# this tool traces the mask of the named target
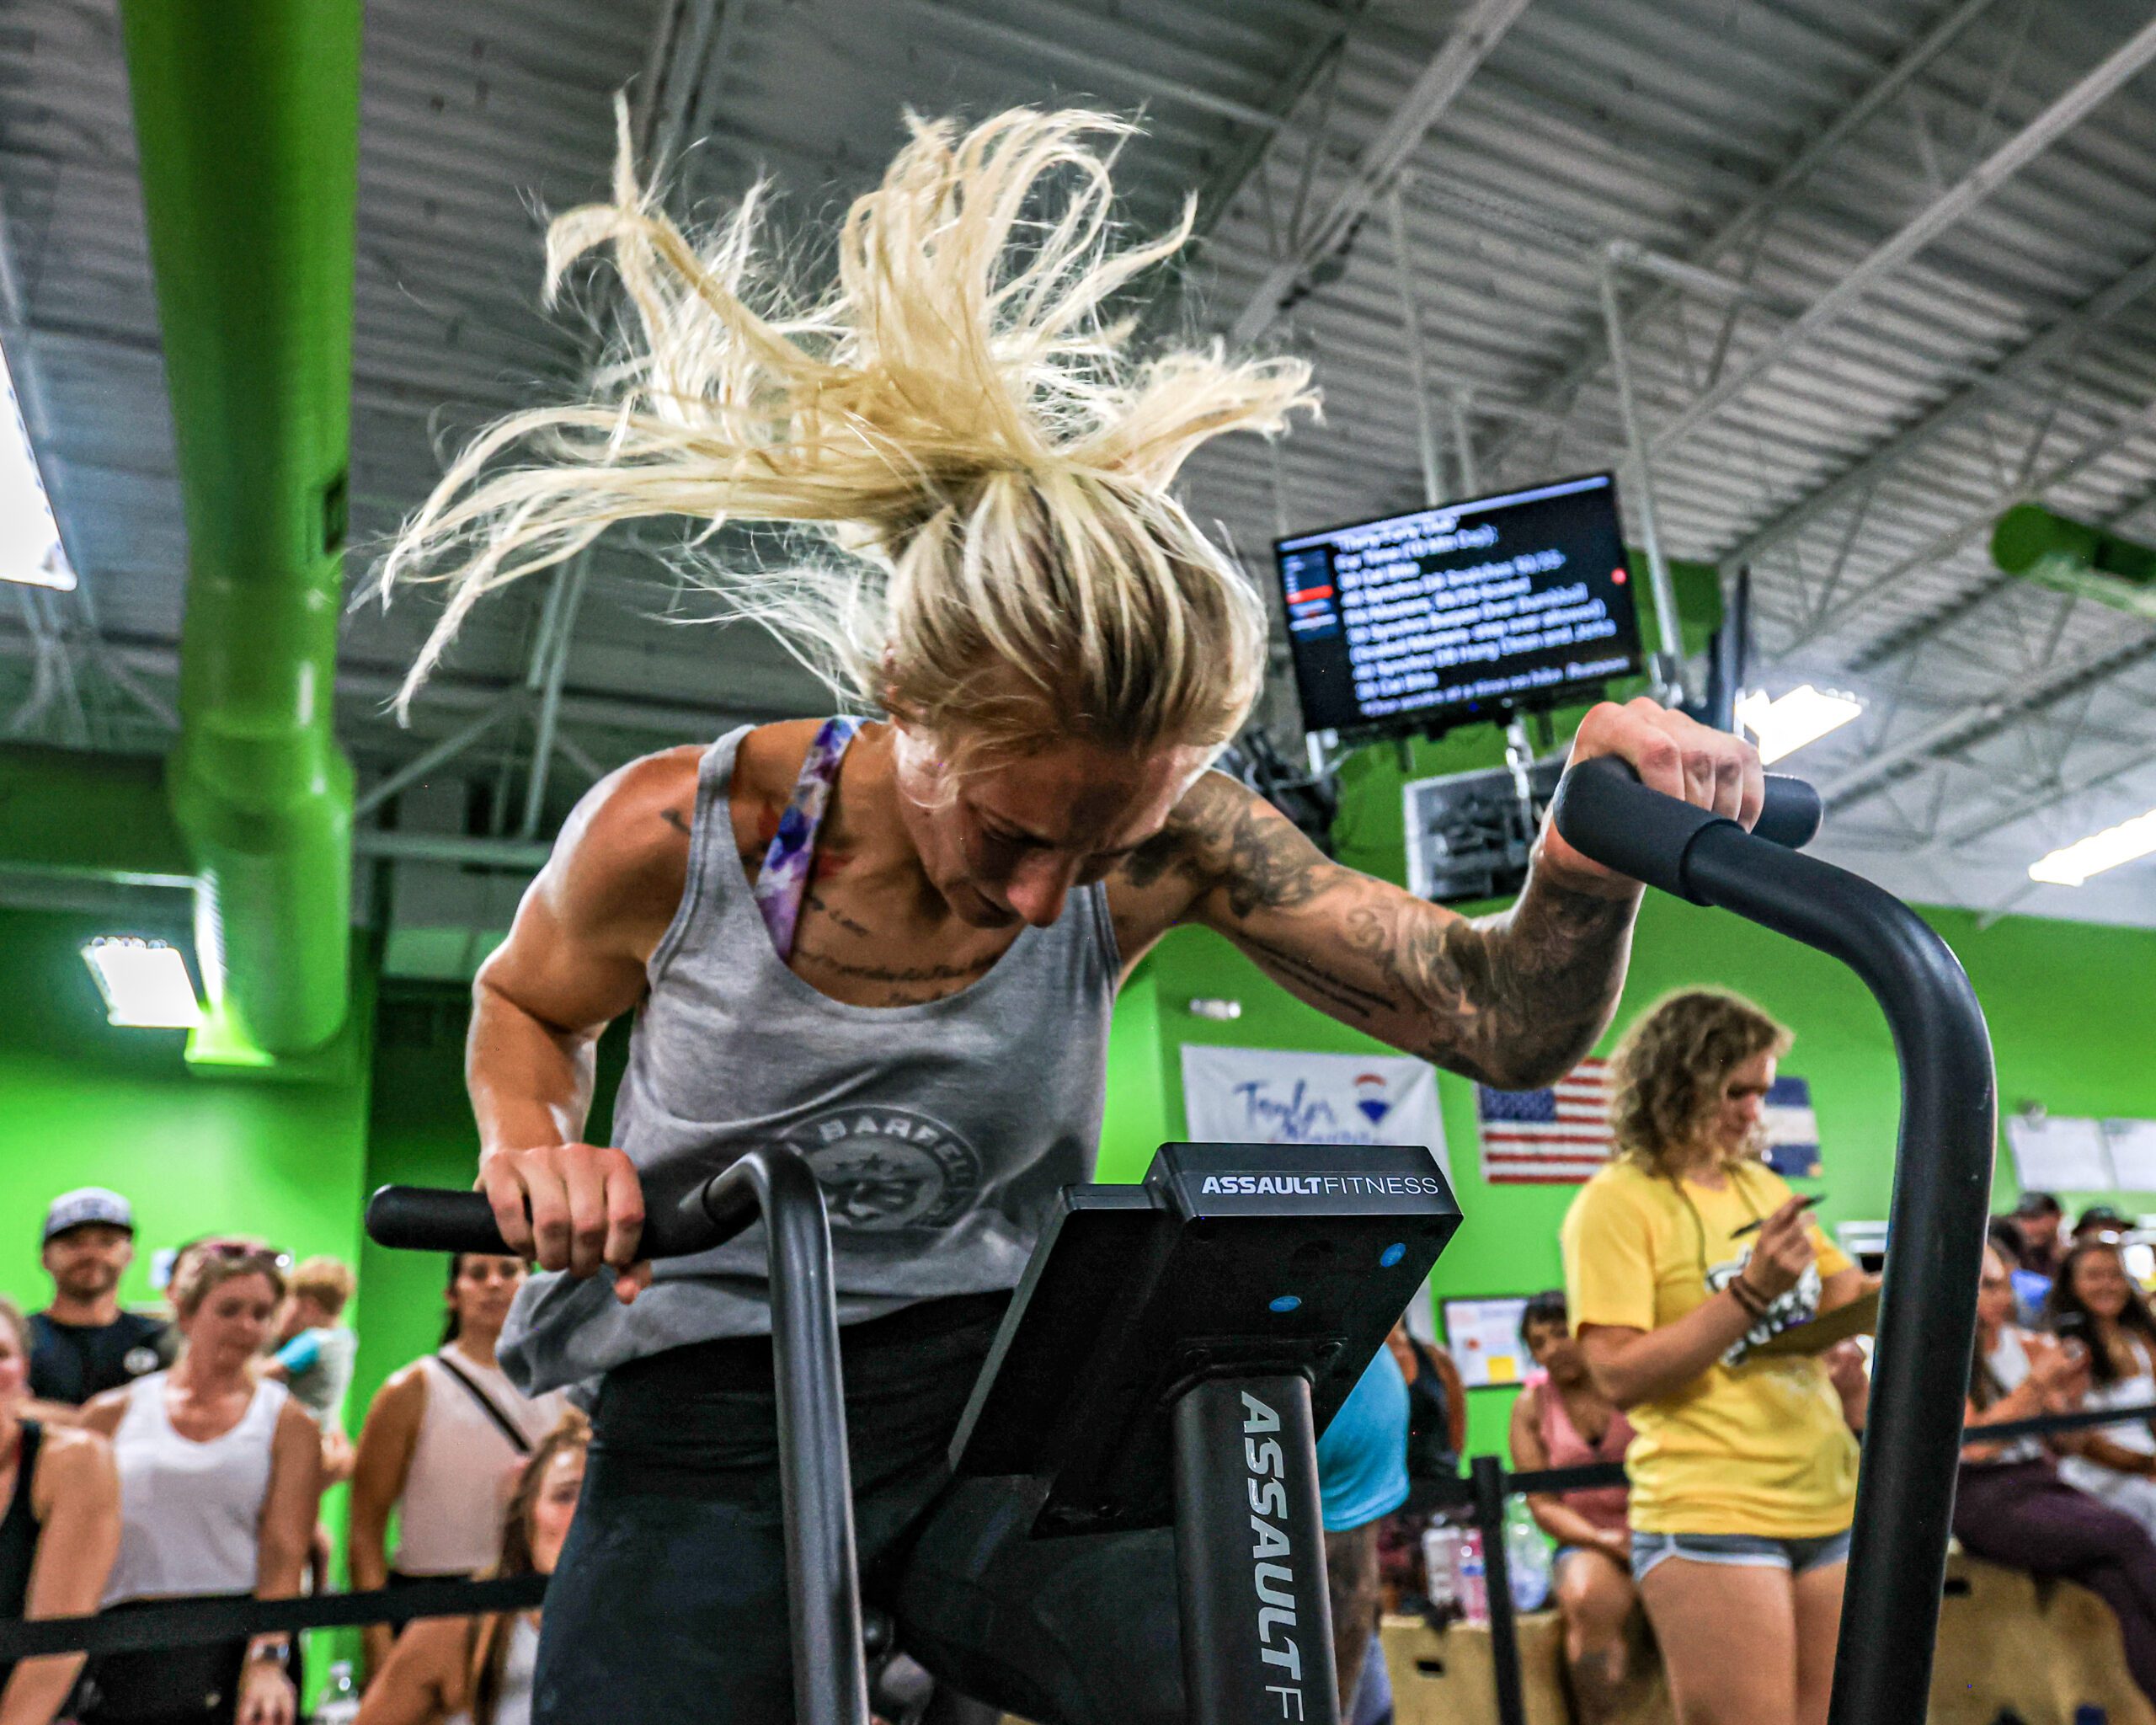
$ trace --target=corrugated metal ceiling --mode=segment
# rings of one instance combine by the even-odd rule
[[[1218,446],[1193,463],[1191,493],[1255,562],[1278,524],[1335,521],[1418,500],[1424,487],[1397,265],[1383,195],[1277,309],[1259,287],[1364,178],[1403,100],[1448,51],[1467,74],[1407,152],[1398,179],[1412,288],[1446,459],[1456,398],[1483,484],[1622,462],[1623,443],[1598,295],[1605,247],[1617,240],[1721,278],[1679,291],[1632,266],[1616,275],[1665,542],[1674,556],[1752,564],[1771,681],[1809,677],[1865,693],[1868,717],[1794,762],[1839,792],[1834,841],[1893,885],[1933,898],[2148,920],[2151,895],[2127,872],[2105,888],[2024,893],[2020,870],[2049,845],[2156,802],[2146,709],[2156,683],[2151,631],[2120,614],[1999,581],[1983,552],[1990,520],[2015,495],[2156,533],[2156,82],[2135,73],[2156,45],[2145,0],[1567,0],[1331,6],[1315,0],[377,0],[368,7],[363,113],[354,491],[355,530],[378,537],[425,493],[446,447],[493,412],[574,386],[590,333],[536,307],[542,216],[602,189],[616,88],[656,89],[650,131],[680,140],[682,194],[708,206],[768,168],[812,215],[862,185],[890,152],[905,108],[978,116],[1016,102],[1085,100],[1146,115],[1118,170],[1134,224],[1159,226],[1195,190],[1207,238],[1154,329],[1251,328],[1316,359],[1328,411],[1271,457],[1254,441]],[[0,605],[0,713],[28,689],[33,623],[72,643],[80,710],[49,704],[37,721],[83,742],[150,743],[176,632],[184,559],[114,5],[20,0],[0,26],[0,202],[11,288],[0,311],[86,601]],[[766,643],[653,622],[670,595],[627,545],[595,560],[564,672],[571,750],[606,765],[681,724],[814,705],[815,696]],[[377,703],[426,620],[419,606],[350,618],[344,648],[355,748],[378,775],[526,680],[543,590],[486,610],[411,734],[383,724]],[[2001,152],[2036,125],[2057,132],[2025,162]],[[2117,88],[2066,111],[2108,64]],[[1847,293],[1849,272],[1886,255],[1866,292]],[[100,662],[136,681],[147,701],[113,686]]]

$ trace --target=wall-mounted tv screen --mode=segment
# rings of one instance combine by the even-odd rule
[[[1599,473],[1275,541],[1292,651],[1306,729],[1362,734],[1435,730],[1579,698],[1641,668],[1641,642],[1612,476]]]

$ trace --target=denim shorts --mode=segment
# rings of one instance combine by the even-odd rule
[[[1593,1551],[1606,1557],[1610,1555],[1605,1548],[1559,1541],[1555,1546],[1551,1555],[1550,1569],[1553,1578],[1567,1558]]]
[[[1851,1534],[1846,1528],[1838,1533],[1817,1537],[1785,1538],[1744,1535],[1633,1533],[1631,1538],[1632,1567],[1635,1580],[1643,1579],[1657,1565],[1672,1557],[1723,1566],[1775,1567],[1796,1575],[1848,1561]]]

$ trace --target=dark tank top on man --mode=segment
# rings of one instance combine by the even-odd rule
[[[0,1621],[19,1621],[24,1616],[40,1530],[33,1503],[33,1487],[42,1438],[42,1428],[36,1421],[21,1421],[14,1487],[3,1517],[0,1517]],[[0,1688],[13,1669],[13,1661],[0,1661]]]
[[[628,1065],[615,1101],[613,1140],[635,1163],[649,1205],[663,1205],[760,1144],[786,1144],[805,1154],[829,1204],[841,1322],[854,1325],[927,1300],[1014,1289],[1060,1188],[1091,1178],[1102,1115],[1108,1026],[1120,965],[1103,884],[1074,889],[1054,926],[1025,927],[985,975],[956,993],[915,1005],[870,1008],[834,1000],[792,972],[780,958],[737,851],[728,795],[744,727],[716,742],[702,760],[682,903],[646,967],[649,990],[633,1024]],[[715,1252],[654,1265],[654,1284],[627,1307],[617,1303],[608,1279],[533,1275],[520,1293],[499,1351],[504,1368],[527,1393],[568,1384],[677,1347],[770,1331],[761,1227]]]

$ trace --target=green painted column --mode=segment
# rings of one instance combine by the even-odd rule
[[[333,738],[331,700],[345,523],[352,333],[360,8],[357,0],[126,0],[122,15],[190,555],[181,648],[181,741],[168,765],[167,791],[200,876],[197,945],[212,1012],[189,1056],[246,1065],[318,1047],[336,1033],[347,1011],[352,772]]]

